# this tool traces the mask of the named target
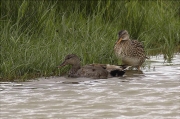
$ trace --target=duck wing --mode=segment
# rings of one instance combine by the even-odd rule
[[[108,76],[109,78],[112,77],[119,77],[124,75],[125,73],[124,69],[127,67],[122,65],[117,65],[103,64],[91,64],[90,66],[102,67],[104,69],[108,72]]]
[[[133,48],[133,52],[134,56],[143,57],[143,58],[146,57],[144,48],[143,43],[142,43],[137,40],[132,40],[131,43],[132,41],[132,45],[134,49]]]
[[[108,78],[108,71],[101,67],[102,66],[96,65],[86,65],[82,67],[81,66],[81,70],[80,68],[77,73],[80,77],[84,77],[96,79],[104,79]]]

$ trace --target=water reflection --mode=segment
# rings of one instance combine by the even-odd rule
[[[2,119],[19,118],[17,119],[32,118],[44,119],[49,118],[130,118],[130,119],[134,118],[143,119],[148,118],[176,119],[180,118],[180,101],[180,91],[180,55],[175,55],[171,63],[164,63],[163,56],[155,57],[151,57],[150,61],[145,62],[148,64],[142,69],[142,72],[134,71],[127,71],[125,76],[118,78],[103,79],[97,80],[85,78],[79,78],[75,79],[63,77],[55,77],[46,79],[42,78],[37,80],[33,80],[29,82],[23,82],[19,83],[11,82],[0,82],[0,116]]]
[[[79,84],[79,82],[68,82],[64,81],[61,83],[68,84]]]

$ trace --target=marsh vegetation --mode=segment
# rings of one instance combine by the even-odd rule
[[[127,29],[133,39],[137,39],[142,42],[143,42],[148,56],[160,54],[164,54],[165,60],[170,61],[174,54],[180,51],[180,1],[165,1],[161,0],[155,1],[141,1],[135,0],[113,1],[109,0],[97,1],[86,1],[82,0],[78,1],[70,0],[65,1],[51,0],[52,1],[44,0],[1,0],[0,11],[1,11],[0,28],[0,58],[0,80],[13,81],[14,79],[25,80],[29,78],[32,78],[44,76],[58,75],[68,68],[61,70],[56,68],[62,61],[67,54],[74,53],[81,57],[83,64],[92,63],[104,63],[117,64],[117,59],[114,55],[113,50],[113,46],[117,39],[118,30]]]

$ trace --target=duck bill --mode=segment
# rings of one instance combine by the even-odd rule
[[[58,66],[56,67],[60,68],[66,65],[66,61],[65,61]]]
[[[118,38],[120,39],[115,43],[118,44],[122,41],[122,38]]]

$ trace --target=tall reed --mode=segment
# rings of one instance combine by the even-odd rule
[[[13,81],[14,79],[25,80],[29,78],[33,78],[42,76],[59,75],[66,71],[69,68],[61,69],[57,69],[56,66],[61,63],[65,55],[72,53],[75,53],[82,58],[82,64],[93,63],[110,63],[117,64],[118,60],[113,53],[113,48],[114,44],[117,39],[117,34],[119,30],[124,29],[128,30],[132,38],[143,42],[148,55],[164,54],[167,58],[170,61],[174,53],[180,51],[180,37],[179,39],[180,31],[180,1],[165,1],[161,0],[157,1],[141,1],[135,0],[131,1],[127,0],[123,1],[113,1],[109,0],[97,1],[74,1],[66,0],[68,1],[42,0],[37,1],[31,0],[1,0],[1,4],[0,8],[1,14],[0,41],[1,43],[0,50],[0,79],[2,80]]]

